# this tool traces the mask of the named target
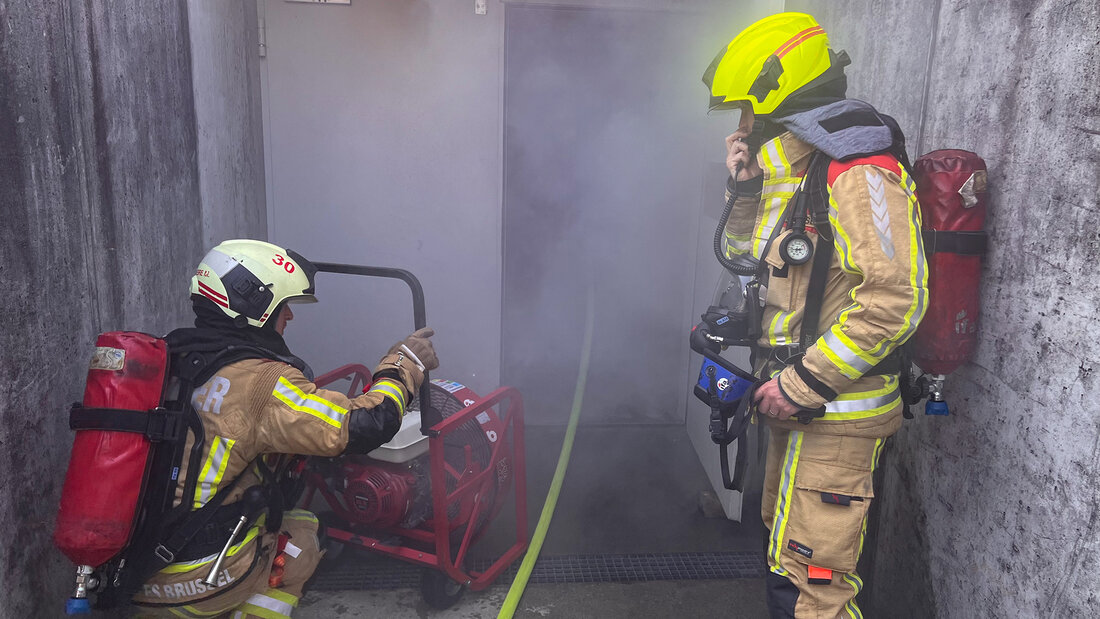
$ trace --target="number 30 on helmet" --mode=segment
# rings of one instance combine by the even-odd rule
[[[225,241],[209,251],[200,263],[192,279],[190,289],[191,295],[201,295],[214,303],[228,316],[242,326],[246,324],[261,328],[283,302],[304,303],[316,302],[314,280],[317,267],[296,252],[262,241],[240,239]]]
[[[756,116],[770,115],[784,101],[797,91],[812,88],[817,80],[833,65],[843,67],[851,62],[845,52],[834,53],[830,50],[826,33],[813,17],[807,14],[787,12],[767,17],[749,26],[720,51],[704,73],[703,80],[710,92],[710,111],[735,108],[743,102],[750,104]]]

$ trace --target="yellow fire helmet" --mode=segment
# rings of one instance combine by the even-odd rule
[[[703,80],[710,92],[710,111],[735,108],[742,102],[748,102],[757,116],[770,114],[793,93],[809,85],[833,65],[845,66],[850,62],[845,52],[834,53],[829,48],[827,35],[811,15],[788,12],[774,15],[756,22],[744,30],[719,52],[703,75]]]
[[[242,326],[245,318],[250,326],[262,327],[282,302],[307,303],[316,302],[314,280],[317,269],[313,264],[295,252],[269,243],[255,240],[238,239],[224,241],[208,252],[199,265],[191,281],[190,293],[194,295],[201,295],[214,303],[228,316]]]

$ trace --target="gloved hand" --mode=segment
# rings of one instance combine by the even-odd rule
[[[435,334],[433,329],[429,327],[425,327],[416,331],[403,340],[392,346],[387,353],[388,356],[400,352],[404,352],[401,348],[402,345],[406,346],[425,368],[427,372],[435,369],[439,366],[437,357],[432,344],[429,338]]]

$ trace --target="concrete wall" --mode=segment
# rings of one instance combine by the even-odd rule
[[[849,95],[867,99],[898,118],[910,138],[911,155],[946,147],[977,151],[989,164],[991,249],[983,275],[981,343],[975,360],[951,377],[947,395],[953,411],[949,418],[919,418],[904,425],[888,458],[870,615],[926,617],[1083,617],[1100,615],[1095,574],[1100,567],[1098,517],[1100,447],[1094,370],[1100,362],[1100,347],[1095,336],[1100,295],[1094,283],[1100,243],[1096,230],[1097,189],[1100,173],[1100,8],[1095,2],[907,1],[893,3],[788,1],[788,9],[814,13],[837,45],[853,55]]]
[[[315,5],[268,0],[260,4],[268,52],[263,68],[271,237],[313,259],[399,266],[413,270],[425,284],[429,323],[437,328],[436,346],[444,365],[437,374],[463,382],[483,393],[512,378],[502,371],[502,351],[535,349],[533,374],[543,380],[558,365],[565,387],[541,390],[564,394],[565,401],[546,406],[555,413],[528,417],[532,423],[563,423],[573,385],[583,324],[572,331],[556,329],[560,342],[532,337],[530,330],[502,339],[503,223],[509,205],[501,187],[508,154],[502,148],[506,109],[534,119],[535,144],[552,139],[552,129],[540,123],[541,107],[517,111],[506,90],[505,10],[535,10],[542,2],[488,2],[488,15],[475,15],[473,3],[358,1],[349,6]],[[675,198],[660,200],[666,216],[685,222],[679,232],[663,229],[661,250],[679,255],[674,290],[661,289],[646,296],[684,300],[671,322],[644,325],[648,331],[686,332],[694,279],[695,219],[700,216],[705,160],[720,165],[723,145],[705,126],[705,90],[698,78],[721,44],[773,2],[587,0],[553,3],[561,15],[584,9],[614,9],[605,13],[693,26],[678,41],[677,57],[665,58],[662,68],[678,79],[652,84],[670,104],[650,102],[664,127],[678,126],[672,145],[648,117],[632,130],[676,164],[660,169],[635,165],[628,176],[606,174],[601,179],[616,208],[627,209],[633,186],[675,186]],[[324,276],[318,287],[323,303],[300,310],[287,335],[292,347],[320,369],[352,361],[370,361],[409,329],[408,296],[401,284],[350,281],[346,277]],[[596,404],[587,409],[601,421],[629,422],[668,416],[681,420],[687,389],[678,372],[689,363],[681,339],[671,363],[643,338],[625,337],[604,325],[595,355],[594,376],[607,368],[615,383],[606,393],[638,391],[637,378],[670,363],[676,367],[674,395],[659,414],[622,404],[616,412]],[[644,289],[645,268],[622,274],[618,263],[602,266],[617,279],[617,288],[602,285],[608,321],[615,319],[616,305],[631,305],[618,289]],[[596,238],[609,249],[635,231],[611,227]],[[614,370],[626,355],[655,361],[642,372]],[[579,190],[556,170],[541,170],[542,178],[561,191]],[[578,307],[570,298],[557,298],[559,315]],[[590,149],[576,156],[576,162],[599,159],[601,153]],[[603,110],[624,110],[622,100],[600,101]],[[561,192],[545,197],[552,204],[572,199]],[[657,219],[637,217],[638,225],[658,226]],[[605,41],[606,47],[622,49],[624,41]],[[720,181],[711,200],[721,202]],[[537,246],[538,239],[512,239]],[[713,277],[702,294],[710,297]],[[691,172],[680,176],[677,165]],[[631,167],[624,156],[620,168]]]
[[[269,167],[270,238],[313,260],[407,268],[420,278],[426,293],[428,323],[439,331],[434,343],[444,366],[437,375],[460,381],[485,394],[499,384],[500,326],[500,42],[503,11],[494,3],[486,16],[475,15],[473,2],[356,0],[349,6],[290,3],[271,0],[260,5],[268,45],[262,73]],[[403,283],[323,274],[318,282],[319,304],[300,307],[286,337],[292,349],[322,371],[349,362],[375,363],[384,351],[413,328],[410,295]]]
[[[189,15],[203,17],[201,29],[214,28],[216,13],[233,13],[218,2],[190,8],[182,3],[115,2],[85,6],[77,3],[0,2],[0,208],[4,229],[0,245],[0,278],[5,293],[0,300],[5,326],[0,335],[0,463],[0,519],[12,525],[0,546],[0,606],[5,616],[57,617],[71,586],[71,566],[51,545],[53,522],[71,440],[65,412],[69,403],[79,399],[96,332],[121,329],[163,333],[188,319],[187,281],[209,238],[232,234],[262,234],[263,193],[238,189],[232,192],[203,184],[200,174],[217,146],[198,153],[194,92],[208,92],[203,83],[223,83],[222,94],[258,87],[257,80],[229,82],[220,75],[231,70],[212,62],[192,72]],[[215,205],[242,213],[238,224],[216,219],[204,224],[203,211]],[[258,173],[259,150],[252,148],[250,171]],[[251,111],[241,115],[242,123],[256,124]],[[256,179],[241,178],[243,186],[257,186]]]
[[[203,246],[209,248],[229,237],[266,238],[267,225],[262,112],[260,90],[260,42],[256,0],[192,0],[187,4],[191,49],[194,98],[197,135],[197,152],[202,210]]]

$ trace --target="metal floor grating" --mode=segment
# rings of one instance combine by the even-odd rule
[[[540,558],[534,568],[529,582],[533,584],[586,583],[761,578],[765,575],[764,553],[751,551],[723,552],[547,556]],[[311,588],[320,591],[351,590],[374,590],[419,587],[420,567],[394,560],[390,561],[346,561],[320,570]],[[518,559],[494,584],[509,584],[514,578],[520,562]],[[490,561],[474,561],[474,570],[483,570],[490,565]]]

